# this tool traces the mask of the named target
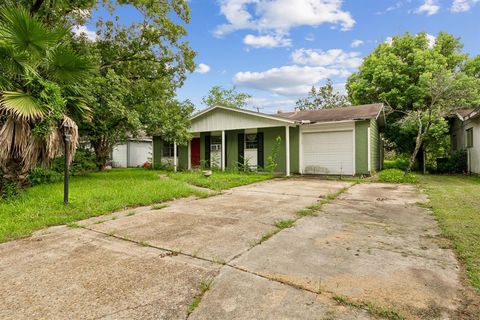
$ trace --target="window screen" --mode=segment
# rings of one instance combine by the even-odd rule
[[[246,134],[245,137],[245,149],[257,149],[258,143],[258,138],[257,134]]]
[[[473,128],[469,128],[471,129],[466,130],[466,147],[468,148],[472,148],[473,146]]]
[[[163,157],[173,157],[174,155],[174,144],[166,141],[163,141],[162,154]]]

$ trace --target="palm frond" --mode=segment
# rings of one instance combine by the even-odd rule
[[[66,83],[76,82],[84,78],[87,74],[91,72],[93,68],[89,61],[85,58],[80,56],[70,48],[61,44],[48,53],[47,60],[48,58],[48,67],[49,75],[55,80]]]
[[[35,119],[39,118],[43,116],[46,109],[37,103],[34,97],[26,93],[22,92],[16,92],[4,91],[0,97],[0,110],[10,113],[19,118],[26,119]]]
[[[54,32],[50,32],[43,23],[39,21],[36,17],[31,16],[25,8],[19,7],[2,7],[0,10],[0,38],[17,50],[26,52],[40,56],[44,54],[48,47],[52,46],[59,40],[58,35]]]

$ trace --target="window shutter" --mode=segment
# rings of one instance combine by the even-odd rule
[[[243,133],[239,133],[238,136],[238,163],[239,169],[243,168],[244,162],[244,135]]]
[[[206,167],[209,168],[210,168],[211,164],[210,162],[211,158],[211,137],[208,135],[206,135],[205,138],[205,157]]]
[[[257,166],[262,169],[264,168],[264,133],[262,132],[258,132],[257,135]]]

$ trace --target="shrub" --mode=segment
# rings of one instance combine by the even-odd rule
[[[96,160],[93,152],[87,149],[79,148],[76,152],[75,156],[72,163],[70,167],[70,175],[76,176],[83,175],[89,172],[97,170]],[[64,169],[64,157],[56,158],[52,164],[52,170],[57,171],[55,172],[63,173]]]
[[[385,160],[384,163],[383,168],[386,169],[397,169],[405,171],[408,166],[408,160],[406,159],[401,158],[397,158],[394,160]]]
[[[388,169],[381,171],[379,174],[379,181],[383,182],[392,183],[416,183],[419,181],[418,180],[417,176],[411,173],[405,176],[405,172],[401,170],[397,169]]]
[[[445,158],[437,159],[437,173],[463,173],[468,171],[468,163],[467,154],[466,150],[461,150],[452,154],[449,158]]]
[[[50,169],[38,167],[36,167],[30,171],[29,178],[30,185],[32,186],[51,183],[62,181],[63,177],[64,176],[60,173]]]
[[[13,198],[18,195],[21,191],[17,186],[3,178],[3,173],[0,169],[0,200],[8,200]]]

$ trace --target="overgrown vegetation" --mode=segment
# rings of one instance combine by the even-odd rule
[[[199,305],[205,293],[211,288],[213,281],[213,279],[202,279],[199,286],[199,291],[195,297],[194,297],[192,302],[188,305],[187,310],[187,316],[190,316],[193,312]]]
[[[467,275],[473,287],[480,293],[480,213],[479,215],[480,201],[479,193],[480,187],[480,177],[454,176],[437,176],[425,175],[420,178],[421,184],[426,190],[430,200],[429,203],[445,237],[451,240],[454,248],[460,260],[464,263]]]
[[[372,315],[376,317],[380,317],[384,319],[393,320],[402,320],[407,319],[393,308],[386,308],[377,306],[371,303],[363,302],[359,302],[351,300],[347,297],[342,295],[334,295],[332,298],[339,304],[359,309],[365,310]]]
[[[285,219],[283,220],[278,220],[274,222],[274,226],[280,230],[287,229],[285,228],[290,228],[295,224],[295,220],[291,219]]]
[[[168,176],[173,179],[181,181],[197,186],[207,188],[213,190],[218,191],[261,181],[267,180],[272,178],[272,176],[268,174],[264,174],[241,172],[228,171],[224,172],[220,171],[213,171],[211,176],[207,177],[200,171],[193,171],[189,172],[178,172],[176,173],[172,172],[168,173]]]
[[[271,155],[267,157],[267,161],[266,170],[271,174],[273,174],[278,166],[278,157],[281,144],[282,140],[280,136],[276,136],[275,142],[273,146]]]
[[[63,182],[37,186],[30,188],[16,198],[6,201],[0,201],[0,242],[6,241],[30,235],[35,230],[49,226],[71,223],[86,218],[106,214],[123,208],[157,203],[177,198],[193,195],[203,196],[203,193],[180,181],[168,179],[159,179],[157,171],[142,169],[115,169],[105,172],[97,172],[86,175],[71,178],[70,193],[70,206],[64,206],[62,202],[63,194]]]
[[[393,183],[409,183],[413,184],[418,183],[418,179],[416,175],[412,173],[405,174],[405,172],[401,170],[397,169],[387,169],[382,171],[378,174],[378,178],[380,182]]]

